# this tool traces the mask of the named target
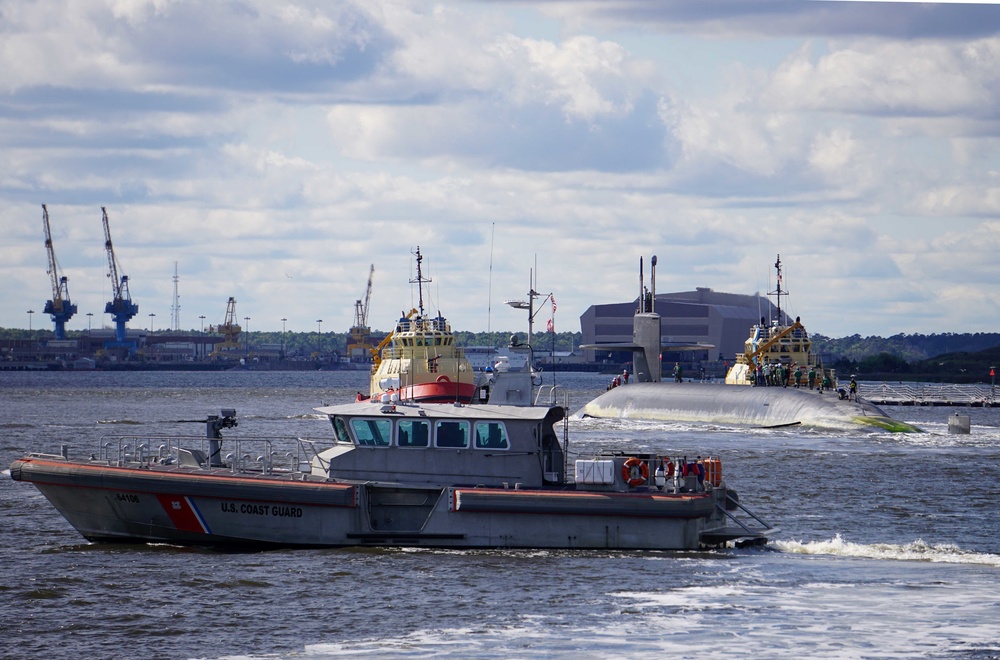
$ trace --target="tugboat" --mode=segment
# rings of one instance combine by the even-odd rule
[[[402,316],[397,322],[393,331],[372,351],[373,360],[369,398],[377,400],[384,394],[396,394],[401,401],[426,402],[454,402],[467,403],[473,400],[486,378],[477,373],[461,349],[455,346],[455,337],[448,322],[440,313],[432,319],[425,315],[421,284],[432,281],[422,276],[422,256],[418,245],[416,252],[417,277],[410,282],[418,285],[418,308]]]
[[[769,385],[803,387],[810,390],[815,389],[837,391],[838,385],[835,370],[824,368],[821,358],[812,354],[809,336],[799,317],[792,323],[787,323],[787,315],[783,315],[781,309],[781,298],[789,293],[782,290],[782,269],[779,254],[774,265],[777,273],[777,287],[771,294],[777,297],[777,318],[769,325],[761,318],[760,324],[752,327],[743,352],[736,355],[735,363],[728,371],[725,382],[731,385]]]
[[[284,547],[396,546],[444,548],[545,548],[689,550],[735,543],[764,543],[772,529],[749,511],[722,478],[720,459],[680,460],[652,453],[617,450],[574,461],[574,478],[568,478],[568,425],[563,405],[440,404],[407,402],[386,394],[379,402],[364,401],[315,409],[330,420],[333,442],[321,443],[303,439],[223,439],[221,431],[237,427],[234,409],[206,419],[206,438],[125,437],[103,438],[96,452],[83,460],[61,455],[30,454],[12,463],[11,478],[32,483],[86,539],[96,542],[147,542],[235,548]]]

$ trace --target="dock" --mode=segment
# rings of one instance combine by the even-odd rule
[[[968,384],[886,383],[877,384],[865,383],[860,388],[860,396],[876,405],[928,406],[996,407],[998,405],[995,386],[983,384]]]

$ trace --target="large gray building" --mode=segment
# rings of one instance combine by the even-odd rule
[[[671,343],[700,343],[713,345],[711,350],[684,352],[682,362],[726,360],[732,363],[736,354],[742,352],[752,326],[763,317],[769,321],[777,316],[777,308],[766,298],[759,295],[747,295],[716,292],[709,288],[699,287],[694,291],[656,294],[655,310],[661,317],[661,341],[666,347]],[[633,325],[632,320],[640,302],[636,301],[594,305],[587,309],[581,317],[582,344],[620,343],[632,341]],[[584,355],[587,362],[599,362],[608,359],[608,355],[598,350],[587,350]],[[632,357],[617,353],[610,361],[630,361]]]

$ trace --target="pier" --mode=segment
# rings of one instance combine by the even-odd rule
[[[861,397],[877,405],[997,407],[995,386],[983,384],[939,384],[917,383],[898,383],[892,384],[884,382],[880,384],[862,383]]]

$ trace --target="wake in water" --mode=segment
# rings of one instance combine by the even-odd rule
[[[903,545],[891,544],[860,544],[846,541],[838,533],[832,540],[808,542],[792,541],[770,541],[767,546],[788,554],[827,555],[870,559],[982,565],[1000,568],[1000,555],[966,551],[953,544],[930,545],[919,539],[911,543]]]

